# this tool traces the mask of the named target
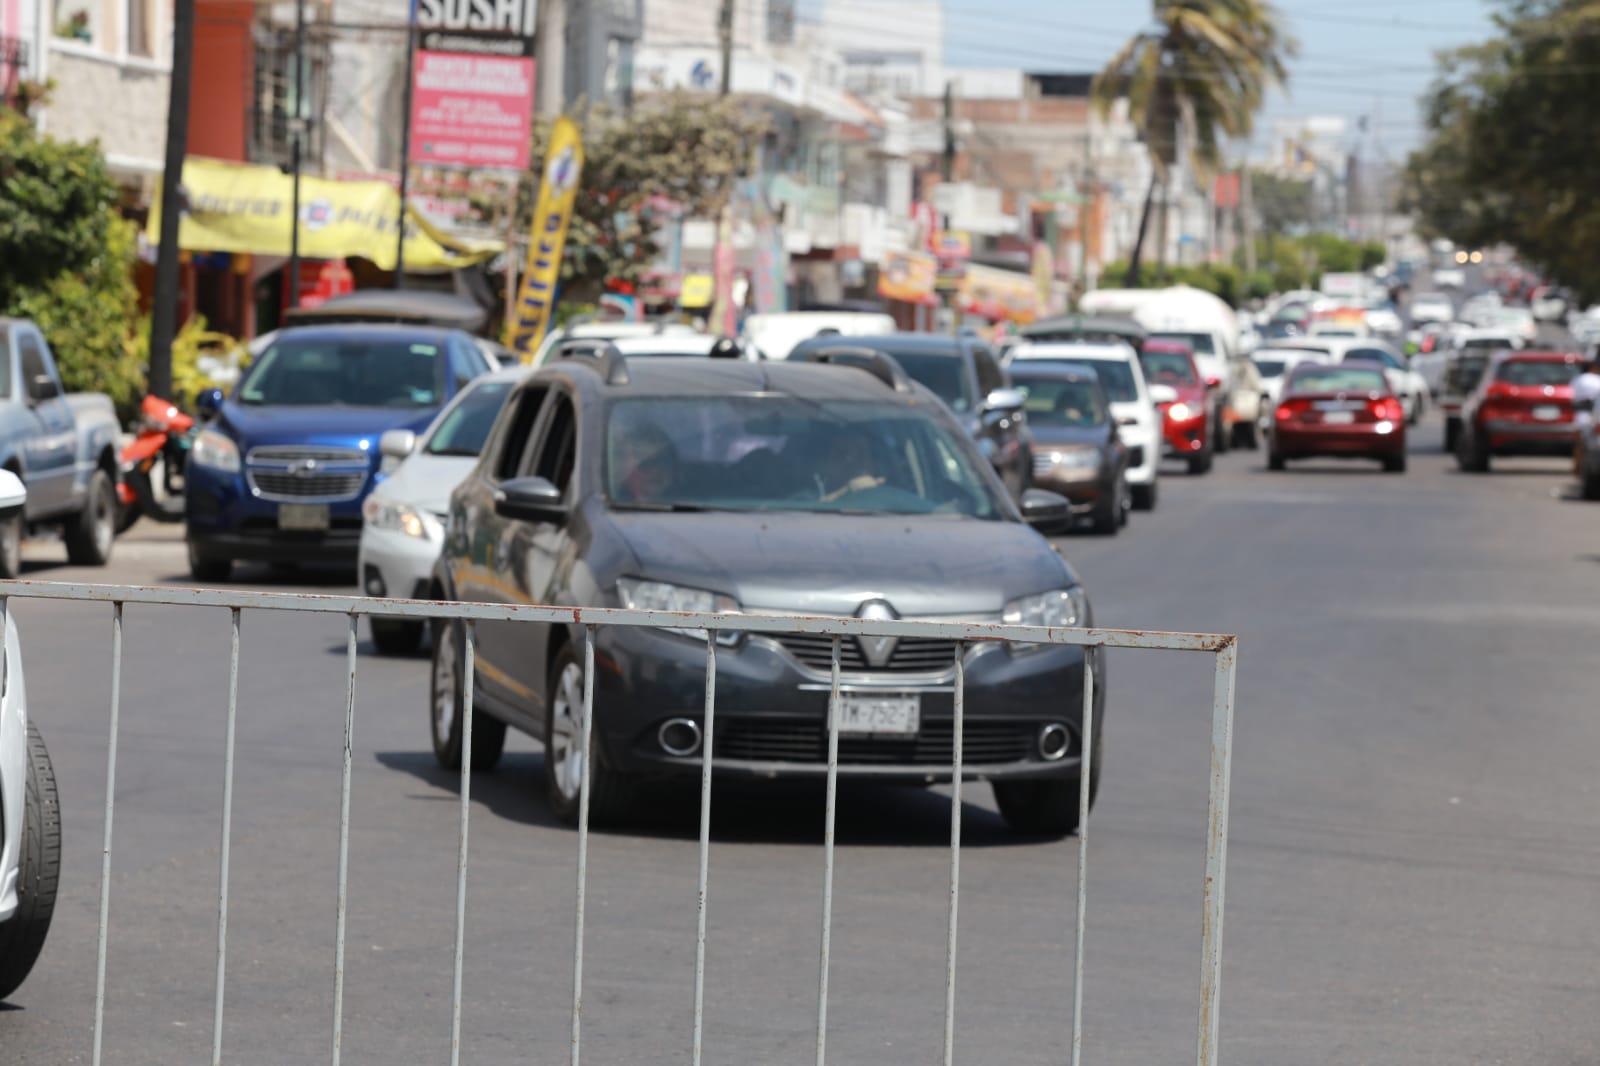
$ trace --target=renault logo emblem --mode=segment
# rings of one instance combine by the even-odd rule
[[[868,666],[874,668],[883,668],[889,663],[899,639],[893,636],[871,636],[863,635],[858,638],[859,646]],[[894,620],[900,617],[887,602],[880,600],[874,600],[863,603],[857,613],[857,617],[870,621]]]

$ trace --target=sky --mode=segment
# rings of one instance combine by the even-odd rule
[[[1356,117],[1368,116],[1367,152],[1398,160],[1422,138],[1417,100],[1432,79],[1434,51],[1483,40],[1491,34],[1493,3],[1474,0],[1276,0],[1302,50],[1291,65],[1288,92],[1275,94],[1258,125],[1257,143],[1264,146],[1272,118],[1320,115],[1343,115],[1354,132]],[[1148,25],[1149,0],[944,0],[946,65],[962,67],[1021,67],[1027,70],[1096,70],[1129,35]],[[857,0],[861,7],[870,7],[874,0]]]

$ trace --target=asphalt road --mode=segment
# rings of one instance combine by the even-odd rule
[[[1222,1019],[1226,1063],[1590,1064],[1600,1060],[1600,732],[1592,670],[1600,637],[1598,507],[1575,501],[1560,461],[1501,461],[1487,478],[1456,474],[1431,419],[1414,437],[1411,472],[1393,477],[1364,464],[1304,464],[1270,475],[1256,453],[1225,455],[1209,477],[1164,479],[1160,507],[1114,538],[1064,540],[1105,624],[1235,632],[1241,636]],[[225,612],[149,608],[128,610],[106,1020],[106,1063],[206,1062],[211,1022],[227,626]],[[326,1061],[330,1040],[343,671],[342,620],[245,616],[227,991],[227,1062]],[[1112,654],[1104,788],[1091,826],[1085,1053],[1091,1063],[1192,1063],[1197,1002],[1211,660],[1201,654],[1124,652]],[[358,684],[344,1062],[447,1061],[457,806],[453,779],[434,769],[425,734],[425,661],[383,661],[364,652]],[[936,1062],[942,1035],[948,808],[937,793],[851,786],[841,791],[829,1051],[835,1063]],[[706,1062],[812,1062],[822,861],[818,790],[717,790],[707,975]],[[576,835],[554,824],[536,788],[537,750],[525,740],[474,786],[463,1061],[566,1061]],[[62,788],[67,854],[57,922],[34,977],[0,1013],[0,1063],[55,1065],[89,1060],[109,682],[109,608],[17,602],[32,710],[51,744]],[[1043,843],[1010,836],[979,785],[965,810],[956,1050],[964,1063],[1060,1063],[1068,1058],[1076,840]],[[584,1041],[586,1063],[653,1063],[688,1059],[695,918],[697,800],[693,791],[663,795],[638,827],[592,838]],[[136,530],[108,572],[51,567],[58,546],[29,545],[39,578],[181,580],[182,553],[164,530]]]

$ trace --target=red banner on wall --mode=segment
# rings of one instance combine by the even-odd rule
[[[535,62],[530,58],[422,50],[417,52],[411,123],[411,161],[415,163],[523,170],[528,167],[533,106]]]

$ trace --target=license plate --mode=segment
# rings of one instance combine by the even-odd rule
[[[1561,407],[1554,405],[1541,405],[1533,408],[1532,415],[1536,420],[1545,421],[1555,421],[1560,419],[1562,414]]]
[[[920,697],[914,694],[875,695],[853,694],[840,694],[838,729],[840,735],[913,736],[918,733],[920,722]]]
[[[1328,411],[1323,413],[1323,421],[1327,424],[1352,424],[1355,419],[1354,413],[1349,411]]]
[[[330,516],[328,504],[299,504],[285,503],[279,505],[278,524],[280,529],[288,531],[326,531],[330,525]]]

